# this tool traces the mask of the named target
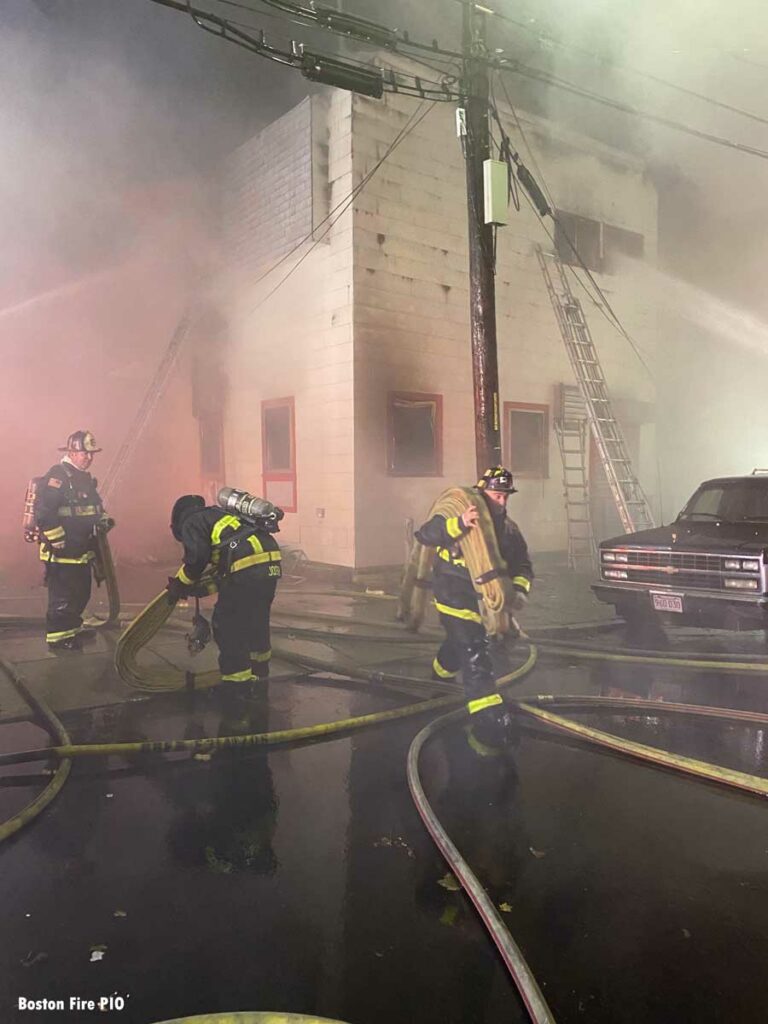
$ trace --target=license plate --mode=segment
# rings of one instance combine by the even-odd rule
[[[678,595],[652,593],[651,595],[654,609],[663,612],[668,612],[683,613],[683,598]]]

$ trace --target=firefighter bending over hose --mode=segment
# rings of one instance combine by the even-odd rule
[[[175,577],[169,578],[167,589],[170,602],[190,596],[207,568],[215,580],[210,592],[219,592],[212,619],[213,635],[219,649],[219,666],[222,682],[248,685],[268,677],[271,654],[270,635],[270,612],[278,581],[282,574],[280,549],[272,534],[278,531],[283,512],[269,502],[230,488],[223,488],[218,495],[219,506],[208,507],[201,495],[183,495],[174,504],[171,517],[171,534],[184,546],[183,563]]]
[[[96,481],[88,472],[95,454],[101,451],[90,431],[79,430],[70,435],[65,447],[58,449],[66,454],[44,476],[32,482],[35,528],[26,538],[40,540],[40,558],[46,565],[45,583],[48,589],[48,603],[46,621],[46,640],[52,652],[81,650],[82,615],[90,599],[92,580],[92,566],[95,556],[95,530],[110,530],[115,523],[104,512]]]
[[[434,679],[449,680],[461,673],[472,725],[469,734],[470,742],[479,754],[486,753],[504,744],[511,735],[511,721],[504,709],[503,700],[496,688],[486,633],[479,610],[479,599],[462,554],[461,541],[470,531],[479,527],[479,512],[473,504],[459,517],[450,518],[437,514],[419,528],[414,537],[422,544],[436,549],[433,578],[434,600],[446,637],[433,662],[432,675]],[[486,502],[491,517],[501,555],[505,562],[514,594],[509,605],[515,611],[525,606],[534,575],[526,543],[518,527],[506,514],[507,499],[516,492],[510,470],[498,466],[487,469],[477,484],[478,500]]]

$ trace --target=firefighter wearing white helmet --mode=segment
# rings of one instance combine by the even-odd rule
[[[36,517],[40,540],[40,559],[45,563],[48,600],[46,623],[46,640],[51,651],[81,650],[82,614],[91,596],[91,564],[95,556],[94,527],[106,517],[96,482],[89,472],[95,454],[101,452],[91,431],[80,430],[69,435],[65,446],[59,449],[65,455],[40,479],[36,507]]]
[[[461,540],[480,523],[477,507],[473,504],[460,517],[450,518],[436,514],[415,533],[421,544],[436,548],[433,588],[435,603],[446,637],[433,662],[432,678],[446,680],[454,678],[460,670],[472,723],[470,742],[480,754],[486,753],[504,741],[510,729],[501,696],[497,693],[491,660],[487,648],[487,638],[479,610],[479,600],[462,553]],[[512,606],[516,610],[525,604],[534,575],[525,539],[518,527],[505,513],[509,495],[516,493],[511,472],[502,466],[487,469],[476,485],[480,501],[485,501],[492,518],[500,553],[506,564],[514,595]]]

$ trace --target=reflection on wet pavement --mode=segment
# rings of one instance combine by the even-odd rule
[[[12,1009],[18,996],[65,998],[73,994],[130,993],[128,1013],[113,1018],[138,1024],[185,1014],[241,1009],[278,1009],[317,1014],[361,1024],[523,1021],[527,1017],[475,913],[453,886],[411,803],[405,779],[405,753],[421,722],[417,719],[333,741],[265,752],[78,760],[60,797],[38,821],[0,849],[0,886],[7,925],[0,939],[5,963],[0,1004]],[[768,831],[763,803],[565,741],[536,729],[525,729],[513,758],[478,759],[456,727],[429,745],[421,763],[426,789],[443,823],[502,911],[559,1022],[761,1022],[765,1019],[763,965],[768,952]],[[225,699],[218,691],[106,702],[98,708],[64,713],[73,740],[85,742],[225,735],[335,720],[395,706],[396,697],[289,681],[287,673],[256,700]],[[512,694],[555,693],[619,695],[767,711],[768,678],[584,661],[547,656]],[[763,731],[752,726],[663,715],[659,714],[578,714],[578,720],[627,738],[763,776],[767,768]],[[12,815],[47,782],[43,764],[5,768],[0,783],[0,819]],[[388,671],[427,675],[429,648],[389,648]],[[2,750],[47,744],[43,730],[24,722],[0,726]],[[108,643],[77,663],[93,686],[111,694]],[[37,684],[49,693],[69,684],[60,661],[42,658]],[[348,641],[349,659],[375,664],[386,646]],[[31,641],[19,634],[13,652],[20,660]],[[745,637],[745,649],[758,654],[759,638]],[[496,650],[497,670],[511,664],[508,655]],[[101,961],[90,960],[94,946],[106,947]],[[10,1009],[2,1020],[31,1019]],[[698,637],[674,639],[691,650]]]

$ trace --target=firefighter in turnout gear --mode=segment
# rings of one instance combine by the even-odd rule
[[[479,753],[489,752],[502,743],[510,732],[510,721],[496,687],[486,633],[479,610],[479,597],[462,556],[461,541],[472,529],[478,528],[479,513],[473,504],[460,517],[449,518],[436,514],[416,532],[416,537],[422,544],[437,548],[433,578],[434,600],[446,637],[433,662],[432,675],[434,679],[449,680],[461,673],[472,725],[469,734],[470,742]],[[514,611],[525,606],[534,575],[526,543],[518,526],[506,516],[507,499],[516,492],[510,470],[498,466],[487,469],[477,484],[478,500],[485,501],[491,514],[500,552],[506,564],[513,592],[511,606]]]
[[[223,682],[248,683],[268,677],[271,654],[270,635],[270,612],[278,581],[282,574],[280,549],[273,535],[282,512],[269,505],[280,516],[270,521],[237,516],[220,507],[207,505],[200,495],[185,495],[178,499],[172,510],[171,532],[184,546],[183,563],[176,576],[169,579],[167,588],[170,601],[188,596],[207,569],[213,574],[218,596],[212,619],[213,635],[219,649],[219,668]]]
[[[65,453],[60,462],[52,467],[40,480],[35,512],[40,541],[40,559],[45,563],[48,600],[46,623],[46,640],[51,651],[81,650],[82,614],[90,599],[92,562],[95,556],[95,527],[106,520],[96,481],[88,472],[95,454],[101,451],[91,432],[81,430],[70,434],[65,447],[58,449]]]

